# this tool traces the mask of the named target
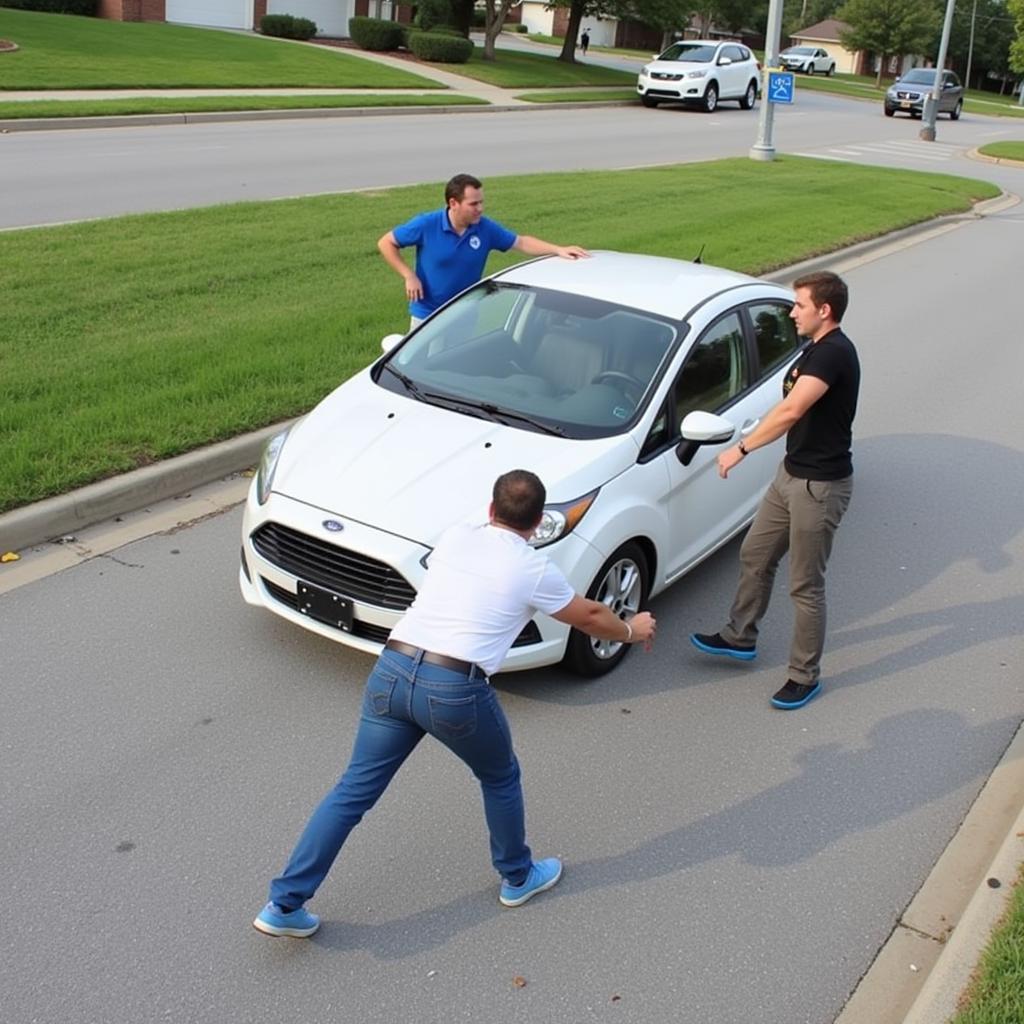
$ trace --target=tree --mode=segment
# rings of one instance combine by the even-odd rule
[[[510,10],[520,0],[485,0],[485,22],[484,31],[485,39],[482,60],[495,61],[495,41],[501,31]]]
[[[1004,0],[968,0],[958,4],[954,11],[952,27],[948,43],[947,58],[950,64],[960,72],[968,88],[971,84],[967,79],[969,69],[971,79],[983,78],[988,71],[998,73],[1007,71],[1007,53],[1010,41],[1007,29],[1010,20]],[[938,52],[942,27],[934,33],[929,52]]]
[[[876,84],[880,84],[883,70],[889,56],[923,53],[928,47],[942,14],[936,0],[848,0],[836,13],[836,17],[851,26],[840,34],[843,46],[852,51],[865,50],[872,52],[880,59]]]
[[[1008,9],[1014,20],[1015,36],[1009,50],[1009,62],[1011,70],[1024,73],[1024,0],[1008,0]]]
[[[666,48],[672,41],[676,32],[680,32],[689,22],[695,11],[695,0],[620,0],[615,9],[614,15],[623,20],[627,19],[636,21],[662,32],[662,49]]]
[[[620,17],[626,4],[619,4],[614,0],[551,0],[548,6],[555,8],[568,8],[569,16],[561,53],[557,59],[569,63],[575,63],[575,52],[580,26],[584,17],[608,16]]]
[[[844,0],[800,0],[800,4],[790,3],[784,8],[783,21],[783,36],[787,38],[798,33],[802,30],[834,16]]]

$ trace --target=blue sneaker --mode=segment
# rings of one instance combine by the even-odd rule
[[[756,658],[756,647],[730,644],[721,637],[720,633],[710,634],[702,634],[696,633],[690,635],[690,641],[696,648],[707,654],[725,656],[740,660],[749,661]]]
[[[789,679],[784,686],[771,697],[772,705],[780,709],[787,710],[799,708],[805,705],[820,693],[822,684],[818,681],[812,684],[800,684]]]
[[[514,886],[503,880],[499,897],[500,903],[507,907],[518,907],[537,894],[553,887],[559,880],[562,874],[563,866],[560,858],[548,858],[543,860],[533,862],[526,879],[520,886]]]
[[[254,920],[253,925],[256,929],[268,935],[277,936],[308,937],[315,933],[320,925],[319,917],[301,908],[286,913],[273,903],[269,901]]]

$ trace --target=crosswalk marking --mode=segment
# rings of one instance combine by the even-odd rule
[[[902,158],[908,158],[930,162],[943,162],[948,161],[963,153],[966,147],[949,144],[908,139],[879,142],[848,143],[841,146],[830,147],[817,151],[796,153],[795,155],[843,161],[865,156],[879,154]]]

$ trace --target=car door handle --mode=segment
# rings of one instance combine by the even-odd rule
[[[750,435],[760,422],[760,418],[756,418],[751,420],[747,420],[741,425],[740,432],[742,438]]]

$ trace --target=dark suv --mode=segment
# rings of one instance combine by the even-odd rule
[[[909,71],[895,82],[887,91],[884,99],[884,114],[890,118],[897,111],[907,112],[910,116],[920,118],[923,113],[924,103],[933,88],[936,71],[932,68],[916,68]],[[956,74],[951,71],[943,71],[941,91],[939,96],[938,113],[949,113],[951,120],[959,119],[963,105],[963,88]]]

